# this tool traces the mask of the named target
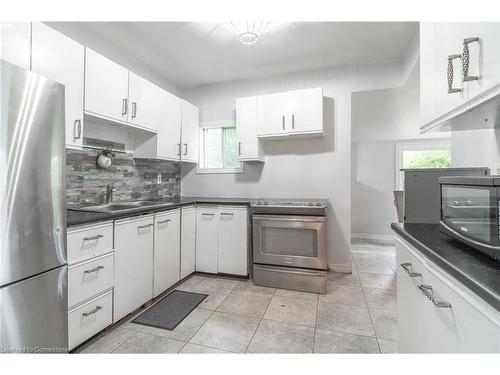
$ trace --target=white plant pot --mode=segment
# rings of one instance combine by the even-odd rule
[[[111,164],[112,162],[111,158],[104,155],[99,155],[97,162],[98,166],[104,169],[108,168]]]

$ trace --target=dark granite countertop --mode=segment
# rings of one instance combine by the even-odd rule
[[[138,208],[131,212],[94,212],[78,210],[77,208],[73,209],[71,208],[67,210],[67,225],[68,227],[105,221],[147,214],[174,209],[181,206],[193,204],[215,204],[238,205],[249,205],[251,201],[256,199],[240,198],[191,197],[182,197],[174,199],[158,199],[158,206],[147,206]]]
[[[476,251],[440,232],[439,224],[405,224],[393,223],[391,226],[394,231],[412,245],[427,258],[437,265],[466,286],[473,292],[498,311],[500,311],[500,263],[496,262],[492,259]]]

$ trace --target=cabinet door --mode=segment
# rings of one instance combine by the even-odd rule
[[[196,246],[196,209],[193,205],[188,207],[182,207],[181,212],[181,279],[182,279],[195,272]]]
[[[217,273],[218,262],[217,258],[218,252],[218,213],[216,207],[208,207],[198,206],[197,209],[196,236],[196,271],[211,273]]]
[[[462,63],[460,58],[457,58],[452,61],[453,71],[453,81],[452,88],[461,90],[457,92],[448,93],[448,57],[451,55],[461,55],[463,39],[468,35],[468,28],[466,23],[438,23],[435,27],[435,31],[434,38],[436,46],[436,70],[433,75],[422,79],[431,79],[436,80],[437,109],[436,114],[437,117],[444,115],[465,103],[468,97],[466,87],[462,81]]]
[[[85,74],[85,87],[84,110],[99,116],[121,121],[127,121],[130,110],[130,106],[128,102],[128,70],[103,56],[86,47]]]
[[[143,78],[132,72],[129,72],[129,102],[130,104],[128,120],[132,124],[151,129],[157,130],[160,111],[161,99],[161,93],[162,89]]]
[[[37,73],[65,85],[65,108],[66,142],[67,146],[82,146],[82,130],[84,75],[84,47],[78,43],[49,27],[40,23],[33,23],[32,28],[32,70]]]
[[[153,297],[153,241],[154,225],[152,215],[144,218],[131,218],[120,220],[115,222],[115,233],[114,237],[115,251],[115,275],[114,298],[114,321],[117,321],[136,309]]]
[[[182,103],[182,149],[181,160],[187,162],[198,163],[199,124],[199,109],[195,106],[183,100]]]
[[[258,96],[257,112],[258,130],[258,135],[262,137],[269,136],[275,136],[286,135],[291,129],[290,119],[286,117],[288,113],[288,93],[276,93],[266,95]]]
[[[248,239],[247,210],[246,207],[230,207],[220,206],[219,211],[218,236],[218,273],[248,276],[248,253],[247,249]]]
[[[243,161],[263,161],[264,158],[261,144],[257,136],[257,96],[252,97],[240,98],[236,99],[236,128],[238,145],[237,154],[237,159]]]
[[[180,224],[180,209],[176,209],[165,213],[155,215],[154,261],[154,277],[153,282],[154,290],[153,297],[157,296],[180,280]]]
[[[179,98],[162,89],[160,111],[158,124],[157,147],[157,151],[158,157],[175,160],[179,160],[180,156],[181,129],[182,115],[182,102]]]
[[[479,78],[475,80],[464,82],[464,86],[468,89],[468,98],[471,99],[500,83],[500,23],[496,22],[477,22],[473,23],[468,23],[466,38],[480,38],[477,42],[468,43],[469,53],[469,63],[468,76],[478,76]]]
[[[322,88],[314,88],[310,89],[298,90],[288,92],[289,120],[290,128],[287,129],[289,133],[306,134],[310,134],[323,133],[323,92]]]
[[[30,54],[31,26],[30,22],[16,23],[0,22],[0,58],[28,70],[30,69]]]
[[[434,120],[436,117],[437,95],[436,87],[437,81],[436,77],[433,76],[437,73],[436,46],[435,40],[436,30],[436,23],[425,23],[421,22],[420,25],[420,125],[423,126]],[[440,72],[442,76],[438,79],[443,79],[444,72]]]
[[[424,315],[425,314],[426,300],[418,288],[418,284],[422,282],[421,277],[411,277],[403,267],[406,267],[409,271],[422,273],[423,269],[423,265],[410,254],[403,243],[396,239],[397,282],[398,328],[398,351],[401,353],[416,353],[427,352],[427,339]]]

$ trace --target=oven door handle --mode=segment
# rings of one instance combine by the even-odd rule
[[[322,216],[295,216],[275,215],[253,215],[253,219],[257,220],[268,221],[276,221],[281,222],[285,221],[296,222],[318,222],[323,223],[326,221],[326,217]]]

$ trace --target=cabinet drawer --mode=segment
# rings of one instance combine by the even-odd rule
[[[113,222],[107,222],[97,225],[85,226],[68,229],[67,240],[67,244],[68,262],[70,265],[105,253],[111,251],[113,248]]]
[[[110,291],[74,309],[69,311],[68,316],[69,346],[70,351],[78,345],[99,332],[108,326],[112,323],[112,291]]]
[[[68,304],[70,307],[112,287],[114,282],[114,254],[109,254],[69,267],[68,270]]]

